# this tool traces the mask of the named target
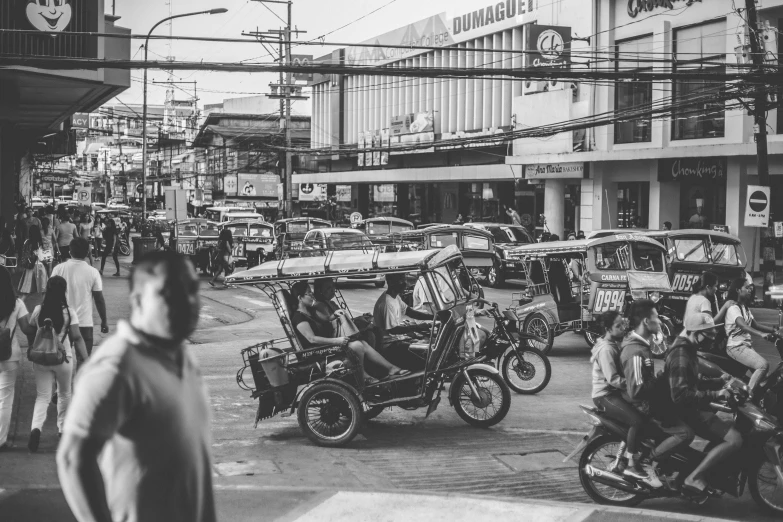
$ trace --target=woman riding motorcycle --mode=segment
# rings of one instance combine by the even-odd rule
[[[749,308],[752,301],[753,289],[753,283],[747,281],[744,277],[733,280],[728,292],[728,300],[735,301],[729,308],[726,314],[725,329],[728,338],[726,352],[730,357],[754,371],[748,384],[752,396],[756,387],[767,374],[769,367],[769,362],[752,348],[752,334],[771,341],[779,330],[775,328],[759,324],[755,319]]]

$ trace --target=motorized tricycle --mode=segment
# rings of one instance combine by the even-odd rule
[[[234,243],[232,254],[238,265],[245,265],[249,267],[253,267],[272,257],[276,246],[276,241],[274,235],[274,228],[272,224],[265,221],[260,217],[255,219],[240,219],[221,224],[220,229],[227,229],[231,230]]]
[[[527,284],[525,291],[512,293],[512,304],[518,317],[521,331],[546,341],[542,344],[533,346],[545,353],[551,350],[555,337],[570,331],[582,333],[591,347],[602,333],[597,321],[599,315],[608,311],[624,312],[627,305],[635,299],[650,298],[658,301],[662,294],[670,291],[663,246],[652,238],[636,234],[622,234],[593,239],[528,244],[507,251],[507,263],[524,274]],[[659,343],[669,338],[671,332],[665,331]],[[663,317],[664,330],[668,330],[668,318]]]
[[[448,399],[460,417],[471,425],[482,427],[494,426],[505,417],[510,407],[510,391],[496,367],[488,363],[519,346],[505,328],[504,317],[495,306],[459,285],[459,274],[465,270],[461,254],[455,245],[439,251],[430,250],[388,253],[377,251],[365,254],[348,251],[332,251],[323,256],[270,261],[252,269],[229,276],[225,281],[230,285],[255,285],[271,298],[287,337],[263,342],[242,350],[244,364],[237,374],[238,384],[260,400],[255,422],[280,414],[288,416],[297,413],[300,428],[311,441],[324,446],[338,446],[349,443],[358,432],[363,422],[378,415],[386,408],[396,406],[406,409],[427,408],[427,416],[436,409],[448,382]],[[296,307],[288,290],[293,282],[325,278],[334,278],[348,274],[396,274],[415,272],[434,298],[437,312],[433,321],[411,325],[405,334],[408,353],[422,363],[408,374],[369,383],[359,381],[356,359],[345,345],[319,346],[305,349],[291,319]],[[483,346],[473,351],[465,348],[476,344],[461,342],[472,322],[467,316],[481,304],[487,305],[496,325]],[[349,317],[353,315],[337,289],[334,300]],[[252,375],[252,382],[244,377],[248,368]]]
[[[327,228],[332,227],[332,223],[322,219],[307,217],[300,217],[277,220],[274,224],[275,236],[277,243],[275,254],[276,259],[280,259],[298,257],[303,247],[303,241],[306,234],[311,230],[319,228]]]

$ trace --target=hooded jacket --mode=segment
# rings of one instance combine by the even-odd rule
[[[620,358],[626,382],[627,399],[633,404],[646,410],[648,405],[642,405],[652,399],[655,386],[655,373],[650,344],[633,331],[622,343],[622,349]]]
[[[594,399],[614,393],[625,391],[626,383],[620,363],[620,347],[616,341],[609,341],[602,337],[598,339],[591,352],[592,374],[592,398]]]

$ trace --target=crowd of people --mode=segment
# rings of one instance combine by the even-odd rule
[[[604,313],[600,319],[606,333],[592,349],[592,397],[596,406],[607,414],[629,426],[624,454],[616,471],[643,481],[655,489],[663,486],[654,466],[655,462],[690,444],[696,435],[712,443],[712,447],[703,461],[684,481],[684,489],[694,494],[704,494],[707,487],[706,477],[710,469],[738,451],[742,445],[742,437],[731,422],[703,409],[712,401],[728,398],[730,394],[723,386],[731,379],[725,372],[719,379],[700,374],[697,351],[711,351],[723,346],[729,356],[754,371],[748,385],[751,397],[769,370],[769,362],[753,349],[751,338],[755,335],[771,340],[780,333],[777,328],[759,324],[748,309],[752,301],[753,285],[744,278],[737,279],[730,285],[725,303],[718,309],[715,298],[718,287],[718,278],[713,272],[704,272],[686,305],[683,330],[666,352],[664,371],[655,375],[652,349],[654,337],[662,331],[655,303],[648,300],[634,301],[628,319],[613,311]],[[661,442],[651,451],[641,452],[642,437],[651,437]]]

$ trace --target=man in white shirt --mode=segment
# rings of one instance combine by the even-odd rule
[[[67,281],[67,294],[68,304],[77,311],[79,328],[86,345],[88,354],[92,353],[94,335],[93,308],[93,299],[101,319],[101,333],[108,333],[108,329],[105,302],[102,292],[102,280],[98,270],[93,267],[85,260],[89,253],[89,242],[83,238],[72,239],[70,244],[71,258],[64,263],[58,265],[52,270],[52,275],[59,275]]]

